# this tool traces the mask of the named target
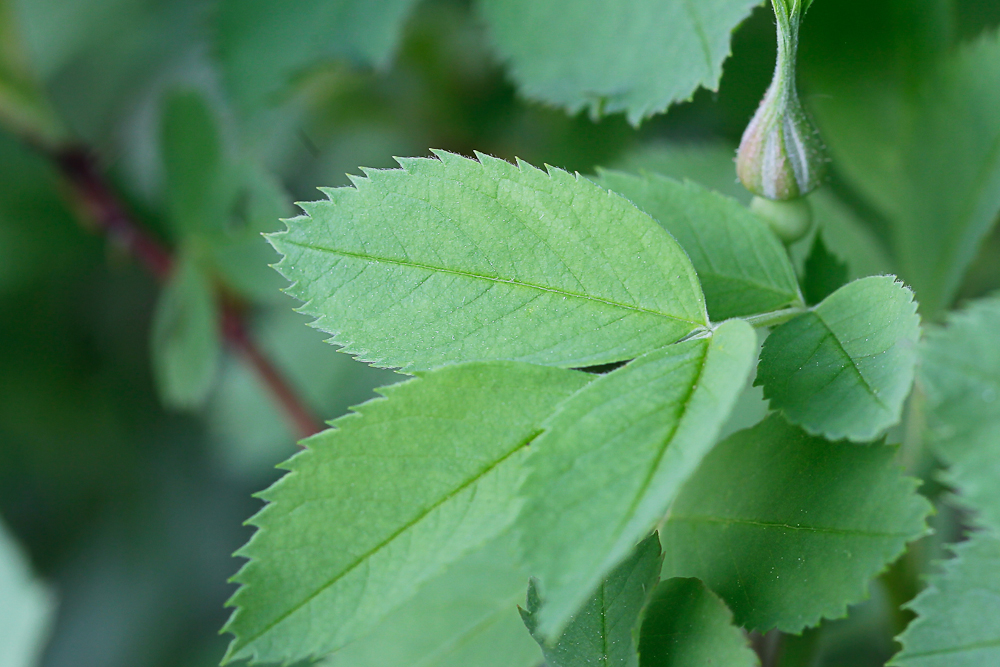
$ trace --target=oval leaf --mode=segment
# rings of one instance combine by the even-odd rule
[[[480,155],[480,162],[440,151],[437,159],[405,159],[400,170],[368,170],[353,188],[326,190],[329,200],[301,205],[310,216],[289,220],[289,231],[269,237],[284,258],[277,267],[293,284],[287,291],[306,303],[301,310],[318,318],[315,326],[334,335],[333,342],[366,361],[410,371],[458,361],[509,359],[569,368],[622,361],[677,340],[706,325],[707,316],[695,271],[681,248],[661,227],[623,198],[557,168],[546,173],[521,162],[517,165]]]

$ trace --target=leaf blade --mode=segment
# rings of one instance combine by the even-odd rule
[[[507,359],[572,368],[621,361],[681,338],[708,323],[697,275],[679,246],[654,221],[623,199],[556,168],[545,173],[524,163],[516,165],[482,155],[478,161],[439,151],[437,159],[401,159],[402,170],[370,171],[352,187],[326,191],[331,200],[302,205],[311,217],[288,221],[289,231],[269,237],[284,258],[276,267],[293,283],[288,292],[306,303],[301,310],[317,318],[316,324],[349,352],[375,364],[412,370],[461,361]],[[616,220],[613,234],[606,222]]]
[[[682,484],[712,445],[748,376],[756,350],[756,336],[749,325],[738,319],[721,325],[711,338],[673,345],[651,353],[599,379],[565,403],[545,424],[546,432],[536,441],[529,464],[532,470],[523,490],[527,503],[519,521],[524,556],[533,575],[539,578],[544,605],[539,616],[539,634],[556,635],[600,582],[658,522]]]

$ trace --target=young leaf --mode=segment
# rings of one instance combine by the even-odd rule
[[[221,349],[219,335],[218,316],[212,284],[192,258],[182,258],[159,298],[152,324],[152,354],[153,368],[161,398],[166,405],[180,409],[191,409],[201,406],[207,397],[215,378]]]
[[[969,265],[1000,211],[1000,36],[995,31],[956,49],[940,49],[936,55],[917,57],[917,46],[898,50],[900,63],[887,64],[886,58],[845,52],[842,38],[831,44],[840,62],[850,63],[850,77],[837,72],[819,77],[811,86],[827,94],[815,97],[815,111],[838,169],[889,223],[900,275],[913,287],[927,316],[935,315],[950,305]],[[907,1],[902,9],[889,10],[894,17],[917,16],[919,20],[934,22],[927,10],[915,12]],[[876,32],[884,40],[914,39],[912,26],[897,25],[900,36]],[[875,70],[867,71],[857,64],[871,62]],[[941,13],[953,11],[943,3],[939,3]]]
[[[811,251],[805,262],[805,273],[803,281],[803,291],[806,301],[811,305],[817,305],[848,282],[848,264],[829,251],[820,233],[814,239]]]
[[[971,540],[955,547],[955,559],[944,563],[944,571],[931,577],[928,588],[908,606],[919,615],[898,639],[904,648],[889,664],[899,667],[977,667],[1000,664],[1000,577],[1000,540],[988,533],[976,533]]]
[[[912,293],[889,275],[858,280],[838,290],[815,308],[772,331],[762,349],[756,383],[763,387],[772,409],[779,410],[792,422],[814,435],[821,435],[830,440],[847,439],[858,442],[871,440],[899,421],[903,404],[913,383],[920,326]]]
[[[599,181],[602,185],[627,197],[666,228],[686,251],[700,278],[710,317],[715,321],[773,311],[786,306],[803,304],[794,270],[783,245],[759,218],[737,203],[689,181],[682,183],[654,174],[638,177],[618,172],[602,171]]]
[[[405,20],[416,0],[301,0],[291,3],[280,0],[221,0],[215,22],[217,47],[224,79],[238,106],[248,114],[274,101],[284,90],[292,76],[320,61],[345,58],[364,64],[384,65],[394,53]]]
[[[654,591],[643,616],[639,646],[640,667],[700,667],[704,665],[716,665],[728,667],[756,667],[760,664],[756,655],[751,649],[743,632],[732,624],[733,615],[722,601],[701,582],[696,579],[674,578],[662,582]]]
[[[518,605],[524,603],[524,587],[530,576],[516,565],[514,534],[508,532],[446,568],[443,573],[424,586],[411,600],[389,615],[370,635],[339,650],[322,663],[326,667],[385,667],[390,666],[425,667],[536,667],[542,661],[539,648],[526,631],[518,612]]]
[[[716,89],[722,74],[722,64],[730,52],[730,34],[749,14],[759,0],[713,0],[695,3],[682,0],[622,0],[614,3],[601,0],[480,0],[480,8],[489,25],[500,56],[510,61],[513,76],[525,96],[565,108],[572,114],[589,107],[594,115],[625,112],[632,125],[667,108],[673,103],[689,98],[701,86]]]
[[[508,362],[451,366],[420,374],[416,379],[380,390],[387,398],[363,404],[328,430],[305,441],[308,449],[284,465],[291,472],[260,496],[270,503],[251,521],[259,530],[238,555],[251,559],[233,579],[243,585],[229,603],[237,608],[226,628],[235,635],[226,659],[246,658],[278,662],[322,656],[366,635],[390,612],[412,597],[423,583],[434,577],[448,564],[501,532],[514,519],[521,504],[515,495],[523,477],[523,462],[543,420],[561,401],[585,385],[591,376],[579,372]]]
[[[927,398],[928,440],[935,454],[950,467],[945,475],[959,490],[960,498],[979,513],[977,518],[1000,531],[1000,489],[996,483],[1000,472],[1000,345],[997,340],[1000,329],[1000,297],[979,301],[963,312],[951,316],[947,328],[932,329],[921,349],[920,379]]]
[[[753,428],[734,434],[710,452],[674,503],[661,535],[665,556],[663,577],[698,577],[730,606],[738,624],[763,632],[774,628],[795,634],[825,618],[842,617],[848,605],[863,600],[868,582],[903,552],[906,543],[926,533],[925,518],[932,508],[915,490],[918,482],[903,477],[893,461],[894,448],[830,442],[810,436],[775,414]]]
[[[653,534],[637,546],[632,555],[615,568],[599,586],[592,596],[574,616],[556,642],[551,644],[545,636],[537,633],[538,615],[541,603],[534,579],[529,588],[526,609],[520,611],[524,622],[543,650],[546,667],[583,667],[594,664],[619,667],[638,667],[638,658],[635,640],[638,621],[649,595],[658,582],[662,561],[658,535]]]
[[[625,558],[662,517],[683,484],[711,448],[749,374],[757,347],[754,330],[740,319],[722,324],[712,336],[674,345],[646,354],[620,369],[600,377],[565,403],[545,424],[545,432],[533,446],[530,476],[521,493],[528,499],[519,522],[523,552],[531,573],[540,580],[539,592],[544,603],[538,616],[538,634],[555,637],[611,570]]]
[[[54,617],[55,607],[55,596],[48,586],[34,579],[26,558],[4,525],[0,523],[0,610],[0,664],[4,667],[32,667],[37,664]]]
[[[398,170],[367,170],[368,178],[356,178],[356,187],[325,190],[330,200],[301,205],[309,216],[288,221],[289,231],[269,237],[284,258],[276,267],[293,283],[288,292],[305,302],[302,311],[318,318],[315,326],[334,335],[332,341],[366,361],[410,371],[458,361],[509,359],[571,368],[622,361],[677,340],[706,325],[707,317],[697,276],[682,249],[661,227],[623,198],[556,168],[546,173],[523,163],[515,165],[480,154],[480,162],[440,151],[437,159],[405,159]]]

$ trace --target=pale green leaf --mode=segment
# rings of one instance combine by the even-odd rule
[[[323,656],[367,635],[386,615],[408,600],[448,564],[501,532],[515,517],[521,504],[516,495],[524,475],[524,458],[544,419],[561,401],[586,384],[592,376],[578,372],[509,362],[459,365],[419,374],[417,379],[380,390],[387,398],[364,403],[353,414],[334,421],[334,427],[303,442],[308,448],[284,465],[291,472],[260,496],[270,503],[250,521],[259,530],[238,555],[251,559],[233,579],[243,585],[229,603],[237,607],[226,629],[235,635],[227,657],[277,662]]]
[[[920,326],[912,293],[889,275],[858,280],[843,287],[808,312],[776,328],[765,341],[761,354],[756,383],[762,386],[772,409],[779,410],[791,421],[802,426],[806,431],[832,440],[847,439],[858,442],[870,441],[899,421],[904,401],[910,392],[914,377]]]
[[[925,393],[929,443],[935,454],[950,467],[945,475],[958,489],[960,498],[978,513],[977,519],[985,522],[995,530],[1000,530],[1000,437],[1000,298],[978,301],[964,311],[950,316],[947,327],[932,329],[921,349],[920,383]]]
[[[544,654],[546,667],[581,667],[597,664],[608,667],[638,667],[636,639],[640,615],[650,594],[658,582],[662,561],[658,536],[653,534],[637,546],[633,553],[603,580],[589,600],[576,613],[556,642],[549,642],[545,636],[537,633],[538,613],[542,605],[534,580],[529,588],[526,609],[520,611],[525,624],[538,641]]]
[[[27,559],[4,524],[0,522],[0,667],[33,667],[38,664],[54,618],[56,603],[55,594],[48,586],[34,578]]]
[[[573,114],[588,107],[594,114],[625,112],[632,124],[665,110],[673,103],[690,98],[699,87],[717,89],[722,72],[722,64],[730,52],[730,35],[760,0],[617,0],[480,0],[480,9],[489,24],[495,45],[503,58],[509,62],[513,77],[525,96],[564,108]]]
[[[1000,38],[995,31],[956,49],[942,49],[936,56],[919,59],[906,50],[900,57],[911,61],[882,73],[884,58],[872,58],[873,71],[852,66],[851,76],[819,76],[813,86],[825,94],[815,96],[814,105],[823,135],[830,148],[836,168],[889,223],[891,239],[900,274],[914,289],[927,315],[935,315],[951,305],[969,265],[1000,211]],[[927,21],[930,12],[915,13],[906,2],[907,10],[899,15],[916,15]],[[907,72],[897,80],[888,73]]]
[[[759,218],[735,201],[709,191],[690,181],[682,183],[654,174],[637,177],[620,172],[602,171],[599,181],[602,185],[627,197],[666,228],[687,252],[697,272],[703,288],[710,317],[715,321],[773,311],[788,306],[803,304],[794,270],[783,245]]]
[[[931,577],[928,588],[908,606],[919,615],[898,639],[904,648],[889,664],[900,667],[983,667],[1000,663],[1000,540],[988,533],[980,533],[955,548],[956,557],[944,564],[944,571]]]
[[[917,480],[904,478],[894,461],[894,448],[829,442],[811,436],[774,414],[755,427],[734,434],[710,452],[675,502],[661,534],[665,556],[663,577],[698,577],[730,606],[738,624],[761,632],[774,628],[795,634],[825,618],[843,617],[848,605],[865,599],[868,582],[902,553],[907,543],[926,534],[925,518],[932,507],[916,492]]]
[[[162,112],[161,145],[167,189],[167,200],[174,225],[183,233],[220,233],[228,222],[228,209],[235,193],[234,184],[230,182],[220,130],[213,110],[199,91],[174,91],[165,98]]]
[[[696,579],[674,578],[662,582],[654,592],[643,617],[639,647],[641,667],[701,667],[707,665],[718,665],[722,667],[756,667],[760,664],[756,655],[751,649],[743,632],[732,624],[733,615],[722,601],[701,582]]]
[[[276,267],[292,282],[289,293],[305,302],[302,311],[318,318],[315,326],[334,335],[332,341],[363,360],[408,371],[458,361],[509,359],[571,368],[622,361],[677,340],[707,325],[707,316],[694,268],[674,239],[628,201],[580,177],[553,168],[546,173],[521,162],[517,166],[481,154],[479,162],[441,151],[438,159],[405,159],[398,170],[371,170],[352,187],[326,190],[329,200],[300,204],[309,215],[288,221],[289,231],[269,237],[284,258]]]
[[[312,66],[333,59],[347,59],[365,65],[384,66],[396,50],[404,22],[416,0],[263,0],[221,0],[215,20],[216,44],[225,82],[237,103],[244,111],[251,112],[264,105],[275,102],[285,90],[293,76]]]
[[[160,295],[152,322],[152,357],[154,373],[161,398],[166,405],[181,409],[198,408],[206,399],[215,379],[220,353],[220,339],[217,308],[212,284],[195,261],[187,257],[182,257]]]
[[[389,615],[371,634],[335,653],[322,663],[326,667],[385,667],[390,666],[425,667],[537,667],[542,659],[539,648],[526,631],[518,612],[518,605],[524,603],[524,592],[528,574],[516,564],[513,535],[509,532],[446,568],[443,573],[427,584],[411,600]]]
[[[714,443],[749,374],[757,347],[754,330],[740,319],[722,324],[712,336],[660,348],[597,380],[568,400],[545,424],[545,433],[536,441],[529,464],[532,469],[522,493],[528,500],[518,524],[522,531],[524,555],[532,574],[540,580],[539,591],[544,604],[539,615],[538,633],[547,636],[556,636],[609,572],[655,527],[684,483]]]

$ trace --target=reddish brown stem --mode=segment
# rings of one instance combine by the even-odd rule
[[[169,277],[174,264],[172,255],[163,244],[145,231],[133,221],[105,180],[93,156],[83,148],[73,147],[55,152],[54,158],[61,172],[71,186],[88,216],[109,239],[138,260],[162,283]],[[258,346],[249,333],[238,305],[231,300],[225,298],[222,302],[221,329],[225,340],[254,370],[280,406],[300,437],[307,437],[324,429],[323,425],[312,413],[291,385]]]

